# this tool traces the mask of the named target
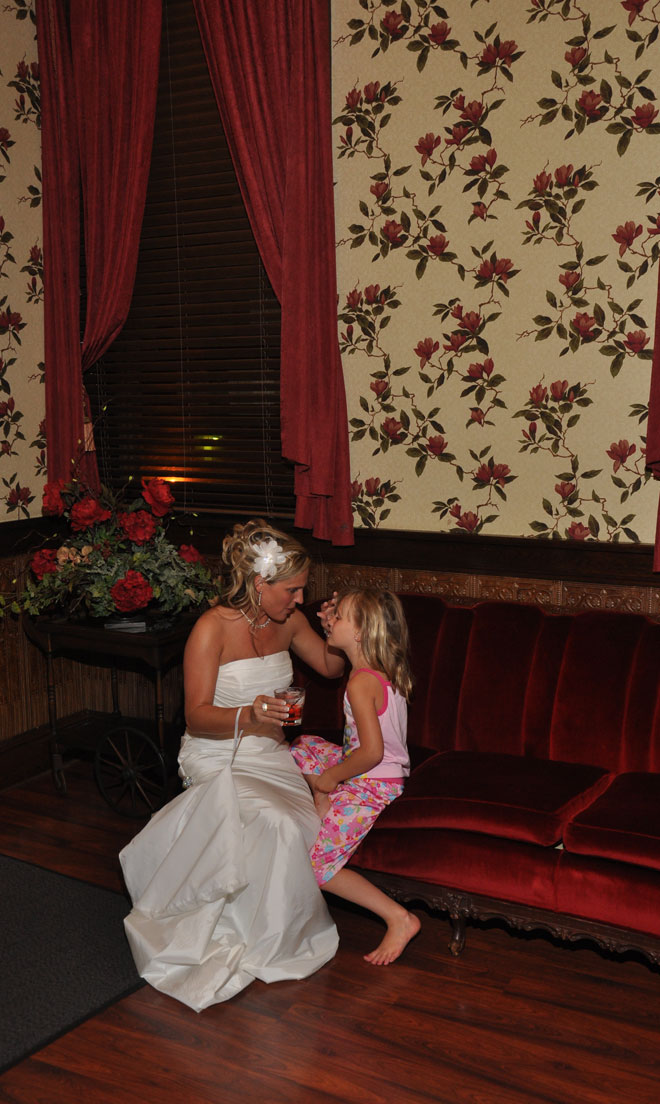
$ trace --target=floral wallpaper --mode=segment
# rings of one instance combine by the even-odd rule
[[[34,0],[6,0],[0,7],[0,523],[41,514],[41,492],[45,479],[45,417],[41,187],[40,98],[39,69],[35,31]]]
[[[594,541],[653,541],[658,491],[643,465],[660,243],[660,4],[644,0],[333,0],[333,98],[340,340],[349,406],[353,506],[358,526]]]

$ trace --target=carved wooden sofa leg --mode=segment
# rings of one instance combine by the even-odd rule
[[[450,919],[452,930],[452,935],[449,947],[451,954],[456,957],[460,955],[464,949],[466,934],[466,919],[465,915],[455,914],[450,913]]]

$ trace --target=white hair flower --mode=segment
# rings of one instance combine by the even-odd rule
[[[255,554],[254,567],[255,573],[259,574],[265,581],[277,573],[278,566],[286,563],[286,557],[283,553],[282,548],[275,540],[271,539],[272,540],[255,543],[253,547]]]

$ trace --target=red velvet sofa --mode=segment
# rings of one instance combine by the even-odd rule
[[[466,920],[499,918],[520,929],[543,928],[564,939],[590,938],[610,950],[636,949],[656,964],[660,959],[660,626],[637,614],[592,612],[549,614],[536,607],[504,602],[452,608],[437,596],[403,596],[411,636],[415,690],[408,717],[412,770],[404,794],[383,813],[354,856],[353,864],[399,899],[447,911],[453,924],[451,950],[457,954],[464,945]],[[309,686],[304,725],[314,732],[341,728],[341,689],[301,672]]]

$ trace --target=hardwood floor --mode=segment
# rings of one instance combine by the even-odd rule
[[[457,961],[449,955],[447,919],[421,912],[422,931],[399,962],[388,968],[369,967],[360,957],[380,939],[380,923],[348,907],[331,904],[342,940],[335,960],[310,979],[267,986],[257,982],[233,1000],[197,1014],[146,986],[67,1034],[0,1077],[0,1101],[10,1104],[277,1104],[428,1104],[657,1104],[660,1099],[660,973],[635,960],[609,958],[588,947],[557,947],[546,936],[517,936],[497,927],[469,928],[466,951]],[[88,763],[68,766],[69,796],[55,795],[49,774],[0,793],[0,852],[121,891],[117,853],[140,826],[112,814],[96,790]]]

